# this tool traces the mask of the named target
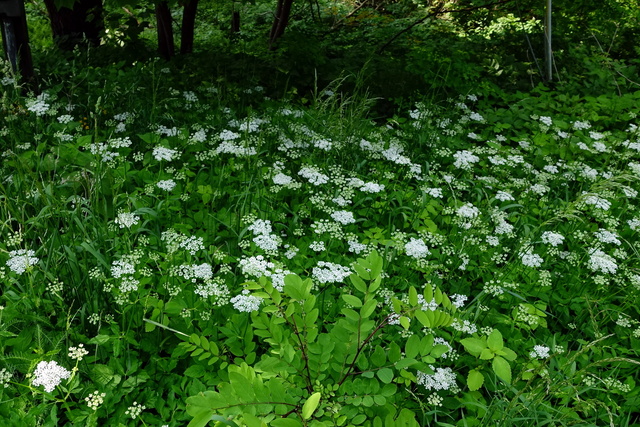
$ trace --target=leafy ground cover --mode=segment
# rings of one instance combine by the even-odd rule
[[[640,275],[638,257],[640,148],[637,120],[640,92],[587,98],[538,89],[525,94],[484,90],[437,102],[419,102],[380,125],[365,118],[372,101],[363,94],[344,94],[338,84],[316,92],[309,106],[265,97],[266,88],[215,81],[188,88],[158,61],[84,72],[53,84],[39,95],[21,96],[9,78],[3,80],[0,187],[0,278],[2,282],[0,320],[2,425],[300,426],[395,425],[639,425],[638,375]]]

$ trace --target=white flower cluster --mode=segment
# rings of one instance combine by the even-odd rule
[[[69,348],[68,357],[72,358],[70,359],[81,361],[89,352],[85,349],[83,344],[79,344],[77,348],[73,346]]]
[[[319,261],[317,266],[312,269],[312,277],[320,283],[339,283],[341,282],[352,273],[350,268],[334,263]]]
[[[502,201],[515,201],[515,199],[510,193],[503,191],[498,191],[495,197],[499,200]]]
[[[329,177],[323,174],[313,167],[309,167],[305,166],[300,170],[298,174],[309,181],[312,184],[317,186],[320,185],[325,184],[329,181]]]
[[[606,254],[600,249],[593,249],[590,253],[590,258],[587,265],[592,271],[613,274],[615,274],[617,270],[617,265],[614,258]]]
[[[549,231],[545,231],[542,235],[541,238],[542,242],[553,246],[558,246],[562,244],[564,240],[564,236],[558,233],[553,232]]]
[[[423,239],[410,238],[410,241],[405,244],[404,248],[407,255],[408,256],[418,259],[421,259],[425,257],[430,254],[429,250]]]
[[[549,347],[544,346],[540,345],[535,345],[533,349],[530,353],[530,357],[536,359],[544,359],[548,358],[550,354],[550,350]]]
[[[192,255],[196,255],[196,252],[204,250],[204,240],[202,237],[190,236],[183,236],[183,238],[178,245],[179,248],[184,250],[188,252]]]
[[[616,234],[604,229],[601,229],[596,232],[594,232],[594,234],[597,240],[602,243],[609,243],[617,245],[621,245],[621,242]]]
[[[94,393],[89,394],[89,396],[85,397],[85,401],[89,407],[91,409],[95,411],[97,410],[100,405],[104,402],[104,398],[106,397],[106,393],[101,393],[97,391],[92,392]]]
[[[248,258],[242,258],[239,262],[242,273],[246,276],[251,276],[259,278],[263,276],[267,275],[267,272],[275,267],[274,263],[268,261],[264,259],[262,255],[252,257]]]
[[[454,165],[457,168],[468,170],[472,168],[473,164],[479,162],[479,157],[473,154],[467,150],[462,150],[457,152],[452,156],[455,158]]]
[[[466,204],[457,209],[456,213],[460,218],[471,219],[477,218],[480,212],[479,209],[472,204],[470,203],[466,203]]]
[[[13,375],[5,368],[3,368],[0,372],[0,384],[3,388],[7,388],[9,387],[9,383]]]
[[[133,275],[135,272],[135,266],[132,264],[122,260],[117,260],[112,262],[111,273],[114,278],[119,278],[128,275]]]
[[[60,384],[63,379],[69,379],[71,372],[60,366],[57,362],[53,361],[49,362],[41,361],[38,364],[34,373],[35,378],[32,382],[32,386],[44,386],[44,390],[47,392],[51,392]]]
[[[428,390],[448,390],[456,387],[456,376],[451,368],[436,368],[434,374],[427,374],[421,371],[417,371],[417,383],[424,386]]]
[[[47,94],[43,93],[44,94],[39,95],[36,99],[27,101],[26,104],[27,110],[28,110],[34,113],[39,117],[44,115],[50,110],[50,105],[46,102]]]
[[[529,251],[519,253],[521,258],[522,264],[526,266],[536,268],[542,265],[543,261],[542,257],[537,254],[531,252],[531,250],[527,250]]]
[[[115,218],[115,223],[119,225],[120,228],[130,228],[134,225],[136,225],[139,223],[140,217],[130,212],[122,212],[118,214],[116,220]]]
[[[128,408],[125,412],[125,416],[129,416],[133,419],[136,419],[142,412],[147,407],[134,401],[132,406],[128,407]]]
[[[164,147],[160,146],[154,148],[152,154],[154,158],[158,161],[170,161],[177,157],[178,152],[177,150],[171,149]]]
[[[591,205],[598,209],[604,210],[608,210],[611,206],[611,202],[604,198],[600,197],[596,195],[590,195],[585,198],[584,203],[588,205]]]
[[[224,141],[216,148],[215,153],[218,154],[226,153],[235,155],[237,157],[245,157],[255,155],[258,153],[255,147],[246,147],[239,144],[235,144],[229,141]]]
[[[176,185],[176,183],[173,179],[170,179],[166,180],[162,180],[157,182],[156,185],[160,189],[168,192],[174,189]]]
[[[245,289],[241,292],[243,293],[234,297],[230,301],[233,305],[235,309],[241,312],[250,312],[257,311],[263,299],[255,296],[248,295],[249,291]]]
[[[293,182],[293,178],[281,172],[278,173],[272,177],[274,184],[279,185],[286,186],[292,183]]]
[[[442,198],[443,196],[443,192],[441,188],[429,188],[427,187],[422,190],[428,195],[435,198]]]
[[[343,210],[339,210],[341,211],[336,211],[331,214],[331,216],[335,221],[340,223],[344,225],[355,223],[356,221],[352,212]]]
[[[36,264],[40,260],[35,256],[35,252],[32,250],[18,249],[20,250],[14,250],[9,252],[10,258],[6,263],[10,270],[18,274],[22,274],[30,267]]]
[[[213,273],[211,265],[206,263],[203,263],[199,265],[181,265],[178,267],[177,274],[184,278],[186,280],[196,283],[198,279],[207,280],[213,278]]]
[[[454,294],[450,296],[453,305],[458,308],[462,308],[467,300],[469,296],[458,294]]]
[[[316,252],[321,252],[325,250],[326,249],[325,242],[323,241],[314,241],[309,245],[309,249],[310,249]]]
[[[251,230],[257,236],[253,238],[253,242],[260,248],[268,253],[275,253],[282,242],[281,238],[275,234],[271,233],[272,229],[271,222],[267,220],[256,219],[248,229]]]
[[[57,118],[58,122],[62,124],[67,124],[72,121],[73,121],[73,116],[66,114],[68,115],[62,115]]]
[[[371,193],[378,193],[382,191],[384,191],[385,187],[383,184],[380,184],[372,182],[366,182],[359,188],[362,192]]]
[[[203,283],[196,286],[194,292],[204,298],[215,296],[219,303],[227,299],[229,294],[229,290],[223,279],[219,277],[208,279]]]

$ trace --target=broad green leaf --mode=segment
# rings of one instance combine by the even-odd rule
[[[288,274],[284,279],[285,284],[283,289],[285,294],[295,300],[304,300],[303,284],[302,280],[299,276],[292,274]]]
[[[302,427],[302,423],[296,419],[292,418],[276,418],[276,419],[270,422],[269,425],[275,427]]]
[[[492,366],[493,370],[498,377],[508,384],[512,383],[511,382],[511,368],[508,362],[504,358],[497,356],[493,359]]]
[[[365,283],[359,276],[355,274],[351,274],[349,277],[352,283],[357,290],[363,293],[367,293],[367,287]]]
[[[517,356],[517,354],[512,350],[506,347],[505,346],[502,350],[504,358],[510,361],[512,361],[516,360]]]
[[[466,338],[460,341],[467,351],[471,354],[475,356],[479,356],[484,349],[488,347],[485,340],[478,338]]]
[[[421,346],[421,341],[418,335],[414,333],[407,341],[405,347],[405,357],[413,359],[419,354]]]
[[[313,414],[317,408],[320,401],[321,396],[321,392],[316,392],[310,396],[304,404],[302,408],[302,418],[306,420],[310,418]]]
[[[376,346],[375,351],[371,354],[370,359],[373,364],[377,367],[383,367],[386,362],[386,354],[384,349],[380,346]]]
[[[373,280],[369,286],[368,292],[371,293],[373,293],[380,287],[381,283],[382,282],[381,277],[376,277],[375,280]]]
[[[471,370],[467,378],[467,384],[469,388],[470,391],[474,391],[478,390],[482,386],[484,381],[484,377],[482,373],[477,370]]]
[[[432,326],[431,322],[429,318],[425,312],[421,310],[416,310],[415,312],[415,316],[416,318],[424,327],[429,328]]]
[[[487,339],[487,344],[490,349],[494,352],[500,351],[504,347],[503,338],[499,330],[495,329],[493,329],[493,330],[490,334]]]
[[[364,318],[368,318],[374,312],[376,307],[377,307],[377,300],[373,299],[369,299],[371,300],[366,301],[363,306],[360,312],[360,315]]]
[[[412,307],[417,305],[418,303],[418,298],[416,289],[412,286],[410,286],[409,289],[409,303]]]
[[[484,348],[479,356],[480,359],[485,360],[489,360],[493,358],[494,358],[495,354],[491,349],[487,348]]]
[[[405,330],[408,330],[410,326],[410,319],[405,316],[401,316],[399,319],[400,324],[402,325]]]
[[[381,381],[386,384],[390,384],[393,379],[394,375],[393,376],[393,371],[389,368],[383,368],[379,370],[376,374]]]
[[[357,297],[352,295],[346,294],[342,294],[342,299],[348,304],[355,308],[359,308],[363,305],[361,300]]]

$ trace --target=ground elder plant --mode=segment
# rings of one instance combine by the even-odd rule
[[[353,112],[344,125],[344,111],[327,111],[332,102],[304,108],[263,98],[263,89],[205,84],[182,90],[140,85],[139,92],[152,94],[148,102],[121,101],[115,93],[72,95],[54,87],[38,95],[23,96],[5,85],[0,128],[3,146],[0,174],[0,278],[3,284],[0,300],[0,372],[3,425],[243,425],[252,426],[449,425],[570,424],[637,423],[640,271],[638,260],[640,149],[635,102],[584,100],[578,116],[573,105],[547,95],[538,103],[513,96],[504,108],[478,94],[451,99],[445,104],[420,103],[382,127]],[[122,74],[148,72],[150,85],[161,71],[154,62],[135,66]],[[242,94],[252,105],[233,103]]]

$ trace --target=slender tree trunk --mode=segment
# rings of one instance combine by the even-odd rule
[[[13,72],[21,75],[24,82],[29,86],[33,83],[34,77],[33,65],[29,41],[28,30],[23,0],[13,0],[11,4],[5,3],[2,13],[0,17],[4,51],[11,65]]]
[[[173,35],[172,18],[168,4],[166,1],[162,1],[156,5],[156,17],[157,23],[158,45],[159,53],[164,59],[168,60],[175,54],[175,47]]]
[[[193,52],[195,21],[198,3],[199,0],[189,0],[184,4],[182,21],[180,54],[185,54]]]
[[[231,33],[236,33],[240,32],[240,12],[238,11],[233,11],[232,13],[231,26]]]
[[[72,9],[65,7],[58,8],[55,4],[55,0],[44,0],[49,16],[54,40],[57,46],[65,50],[71,50],[85,39],[92,45],[99,45],[101,40],[100,35],[104,28],[103,7],[102,0],[80,0],[74,3]]]
[[[275,18],[270,32],[269,41],[269,47],[271,50],[275,50],[275,43],[284,33],[285,29],[288,24],[290,16],[293,0],[278,0]]]

